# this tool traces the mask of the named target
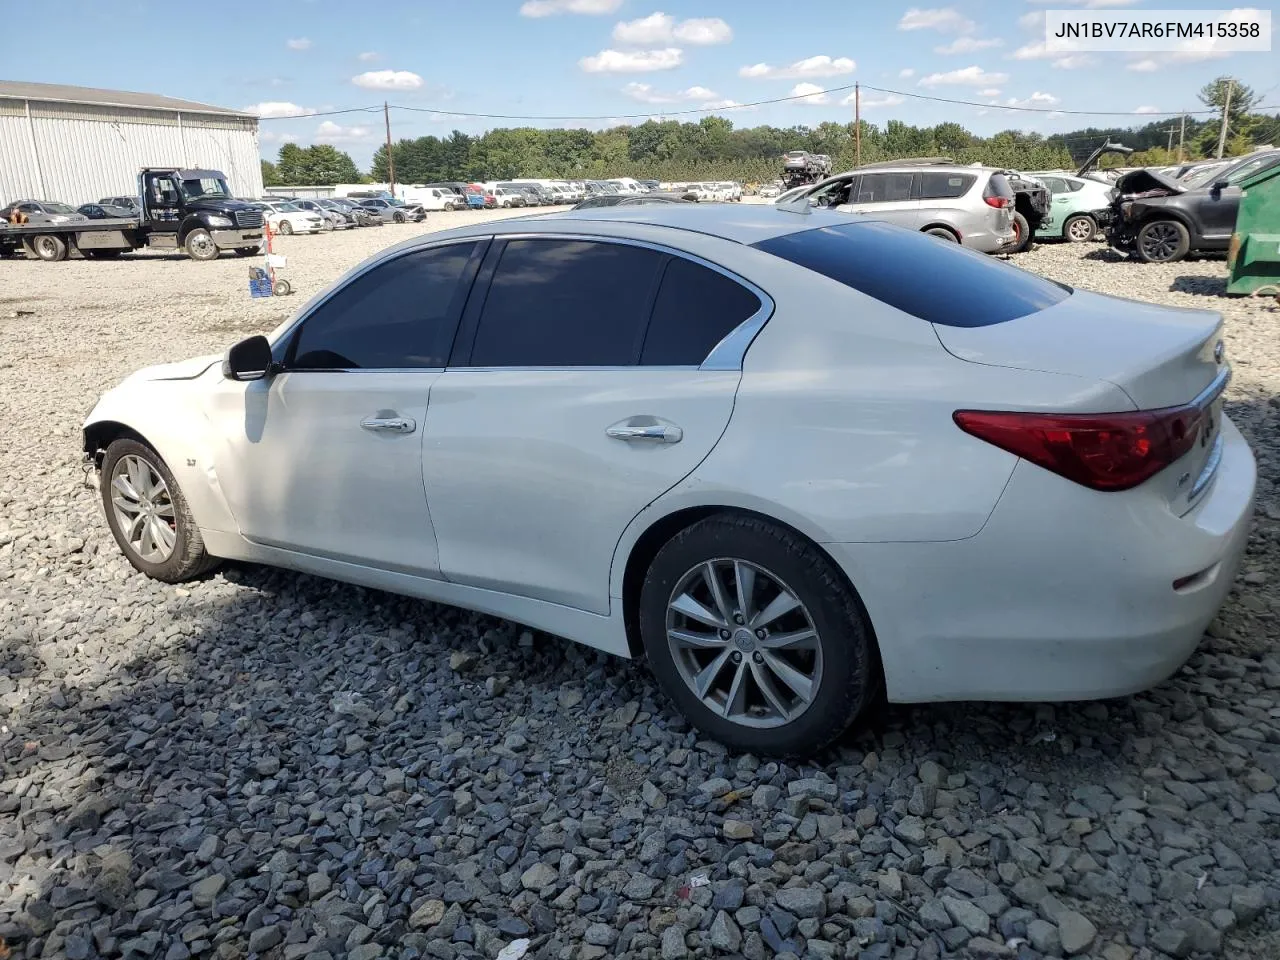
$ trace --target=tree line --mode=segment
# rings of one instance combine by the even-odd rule
[[[945,156],[960,162],[1026,170],[1073,168],[1104,140],[1118,141],[1139,151],[1129,158],[1112,157],[1103,162],[1110,165],[1161,164],[1175,162],[1179,137],[1187,160],[1215,155],[1221,119],[1187,118],[1184,132],[1177,117],[1158,120],[1139,127],[1088,128],[1052,135],[1010,129],[982,138],[954,121],[920,127],[892,119],[881,125],[863,121],[859,132],[853,123],[822,122],[817,125],[735,127],[731,120],[713,115],[691,122],[653,120],[596,131],[584,129],[497,128],[475,136],[455,130],[450,135],[400,139],[392,148],[397,183],[417,183],[543,177],[578,179],[629,176],[670,181],[733,180],[744,182],[770,181],[779,175],[782,153],[797,149],[830,155],[834,171],[854,168],[859,152],[863,163],[910,157]],[[1258,98],[1250,88],[1224,76],[1207,85],[1199,94],[1206,106],[1221,110],[1230,84],[1228,155],[1243,153],[1261,143],[1280,143],[1280,117],[1255,113]],[[262,161],[265,185],[359,183],[362,178],[348,154],[324,144],[305,148],[286,143],[276,164]],[[386,145],[375,152],[367,181],[386,182],[390,177]]]

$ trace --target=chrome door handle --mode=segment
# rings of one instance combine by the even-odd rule
[[[624,421],[608,427],[606,433],[608,437],[627,442],[645,442],[671,444],[679,442],[683,439],[683,430],[674,424],[658,423],[636,423]]]
[[[416,421],[410,418],[398,417],[383,418],[379,417],[372,417],[362,420],[360,425],[364,429],[375,432],[384,432],[406,434],[414,432],[417,426]]]

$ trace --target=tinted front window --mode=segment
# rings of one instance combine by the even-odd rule
[[[938,172],[925,172],[920,174],[920,198],[925,199],[948,199],[961,197],[968,191],[976,179],[974,175]]]
[[[496,269],[481,316],[470,362],[472,366],[617,366],[634,364],[638,359],[662,255],[650,249],[622,244],[569,240],[534,239],[509,241]]]
[[[936,238],[874,221],[818,228],[787,234],[757,243],[756,247],[844,284],[882,302],[928,322],[957,327],[977,327],[1008,321],[1052,306],[1070,295],[1070,290],[1028,272]],[[930,282],[919,282],[924,275]]]
[[[760,309],[761,303],[758,297],[739,283],[714,270],[681,258],[671,258],[663,276],[641,355],[641,363],[649,365],[699,365],[725,336]]]
[[[913,173],[875,173],[862,175],[858,189],[856,203],[899,201],[910,200]]]
[[[468,261],[477,243],[467,242],[408,254],[381,265],[353,280],[320,306],[304,323],[295,340],[290,369],[377,369],[444,367],[452,345],[457,317],[471,277]]]
[[[1038,179],[1053,193],[1058,194],[1067,192],[1068,188],[1066,184],[1062,179],[1055,177],[1039,177]]]

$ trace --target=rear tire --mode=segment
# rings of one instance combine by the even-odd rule
[[[958,243],[959,241],[956,235],[949,230],[943,227],[933,227],[924,231],[925,234],[951,243]]]
[[[1022,213],[1015,211],[1012,218],[1015,237],[1013,242],[1006,251],[1012,253],[1024,252],[1030,248],[1033,238],[1029,223]]]
[[[49,234],[50,235],[38,235],[27,242],[27,249],[34,256],[41,260],[48,262],[58,262],[66,259],[69,253],[68,246],[65,240],[58,236]]]
[[[1070,242],[1076,243],[1087,242],[1094,239],[1097,233],[1097,225],[1093,218],[1085,214],[1077,214],[1068,218],[1063,226],[1063,236]]]
[[[168,583],[177,583],[202,575],[217,566],[222,561],[209,555],[180,488],[163,459],[149,446],[131,439],[120,439],[111,443],[104,453],[100,478],[100,493],[109,526],[119,547],[134,568],[152,578]],[[129,511],[117,509],[116,498],[131,508],[136,501],[114,485],[117,469],[127,456],[138,470],[146,468],[163,482],[163,492],[154,494],[149,499],[155,518],[154,523],[163,523],[172,531],[173,543],[167,556],[157,560],[144,559],[138,547],[132,542],[125,526]],[[129,471],[127,462],[123,469],[127,476]]]
[[[1179,261],[1185,258],[1190,248],[1190,239],[1188,230],[1181,222],[1174,220],[1154,220],[1147,223],[1139,230],[1135,246],[1139,259],[1147,263],[1170,263]]]
[[[761,755],[810,755],[840,736],[879,694],[882,674],[875,642],[862,605],[830,558],[794,532],[758,517],[725,514],[711,517],[683,530],[661,548],[651,564],[640,591],[639,622],[641,638],[658,683],[692,725],[733,748]],[[708,563],[716,571],[727,611],[722,629],[684,618],[685,599],[706,594],[704,612],[717,610],[705,573]],[[679,631],[706,632],[711,644],[682,644]],[[799,605],[770,618],[784,592]],[[737,572],[751,573],[743,612]],[[699,680],[706,680],[703,697],[694,690]],[[706,668],[720,659],[721,663],[707,679]],[[783,635],[797,642],[780,644]]]
[[[279,227],[279,232],[283,235],[291,235],[294,233],[294,229],[290,221],[286,220],[281,220]]]
[[[261,253],[261,247],[245,247],[235,248],[234,252],[237,256],[246,257],[257,255]]]
[[[393,216],[394,222],[398,224],[402,224],[406,222],[406,217],[404,213],[400,212],[396,212]]]

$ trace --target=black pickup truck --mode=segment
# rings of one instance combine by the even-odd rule
[[[20,250],[45,261],[60,261],[77,255],[95,259],[108,258],[142,248],[182,250],[195,261],[214,260],[224,248],[243,256],[259,254],[263,239],[263,212],[254,205],[232,198],[224,173],[210,169],[166,168],[144,168],[138,176],[139,213],[136,217],[55,223],[43,222],[14,223],[0,220],[0,256],[12,255]]]

